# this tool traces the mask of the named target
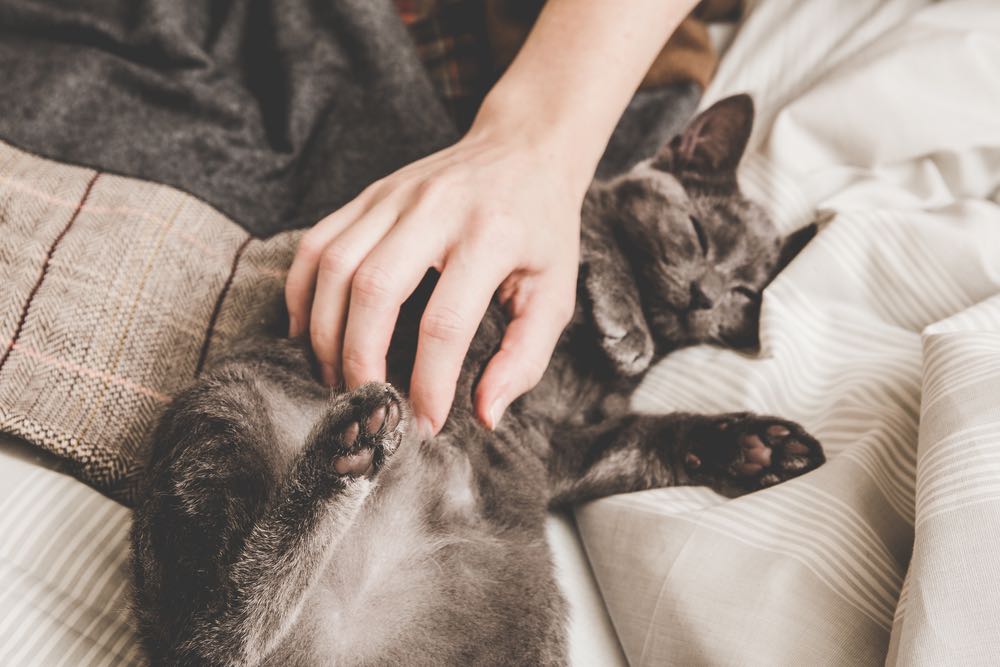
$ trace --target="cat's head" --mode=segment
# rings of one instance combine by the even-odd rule
[[[648,331],[660,353],[683,345],[706,342],[744,348],[756,347],[762,290],[816,232],[812,226],[784,238],[763,208],[741,195],[735,174],[752,129],[754,111],[751,97],[740,94],[720,101],[696,117],[684,132],[673,139],[654,157],[606,185],[603,210],[609,215],[611,229],[631,269]]]

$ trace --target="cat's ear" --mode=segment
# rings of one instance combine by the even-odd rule
[[[584,261],[581,266],[582,278],[581,283],[598,336],[599,344],[614,370],[623,376],[632,377],[645,371],[652,360],[654,352],[654,343],[644,315],[638,289],[623,257],[615,250],[609,248],[591,249],[584,245]]]
[[[697,116],[683,133],[673,138],[660,152],[654,161],[654,166],[675,173],[690,173],[704,175],[733,175],[745,150],[753,127],[754,109],[752,98],[745,93],[722,99]]]
[[[817,233],[820,225],[816,223],[811,223],[793,232],[781,240],[778,260],[771,274],[770,279],[772,279],[790,263],[794,258],[813,238]]]

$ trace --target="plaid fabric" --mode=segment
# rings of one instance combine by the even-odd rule
[[[464,128],[470,124],[493,78],[486,35],[483,3],[472,0],[394,0],[400,16],[409,29],[421,58],[436,89],[459,127]]]
[[[459,127],[464,128],[470,124],[484,96],[499,74],[511,61],[527,36],[544,1],[540,0],[394,0],[398,11],[416,43],[418,52],[436,88]],[[644,88],[663,86],[693,81],[703,88],[707,85],[716,67],[718,58],[710,42],[707,22],[735,20],[741,14],[742,0],[706,0],[677,29],[654,62],[642,84]]]
[[[202,201],[169,187],[49,161],[0,143],[0,362],[0,430],[22,438],[63,458],[76,476],[125,503],[133,499],[143,447],[154,422],[171,395],[191,381],[231,334],[262,321],[258,309],[276,307],[294,248],[295,234],[282,234],[261,242]]]

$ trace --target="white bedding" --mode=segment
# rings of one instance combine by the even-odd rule
[[[708,348],[688,349],[670,357],[651,373],[635,400],[648,411],[750,409],[797,419],[822,440],[831,461],[806,477],[729,502],[704,489],[666,489],[604,499],[577,510],[578,528],[626,654],[634,665],[1000,664],[1000,317],[1000,4],[993,0],[956,0],[934,4],[915,0],[766,0],[755,4],[736,36],[703,103],[746,90],[757,100],[758,122],[740,180],[746,191],[771,207],[788,230],[819,216],[832,221],[765,293],[760,359]]]
[[[144,664],[143,656],[128,621],[128,531],[132,520],[130,511],[71,477],[53,471],[26,446],[0,435],[0,644],[0,666],[79,667]],[[570,606],[569,636],[571,664],[577,667],[612,667],[626,663],[570,518],[553,515],[549,522],[549,540],[555,556],[558,580]]]
[[[131,516],[130,511],[75,479],[51,470],[25,446],[0,435],[0,625],[0,665],[21,666],[68,667],[143,664],[138,645],[128,623],[127,598],[128,566],[127,539]]]

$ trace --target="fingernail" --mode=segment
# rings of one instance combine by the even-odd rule
[[[496,429],[501,418],[502,418],[507,406],[505,402],[501,399],[496,399],[491,405],[488,412],[490,423],[486,425],[492,430]]]
[[[423,440],[433,437],[433,426],[430,420],[425,417],[418,417],[416,420],[417,433],[419,438]]]
[[[321,363],[321,374],[323,382],[328,386],[332,387],[337,384],[337,375],[336,370],[333,365],[325,363]]]

